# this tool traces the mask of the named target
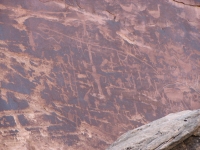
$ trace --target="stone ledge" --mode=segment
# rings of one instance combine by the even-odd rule
[[[176,146],[177,146],[193,135],[196,136],[200,135],[199,134],[200,128],[200,110],[196,110],[192,111],[189,110],[176,113],[170,114],[162,118],[152,122],[148,124],[127,132],[127,133],[123,134],[119,139],[110,146],[107,150],[166,150],[171,149]]]

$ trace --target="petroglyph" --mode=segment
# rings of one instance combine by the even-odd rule
[[[200,108],[200,74],[199,18],[199,9],[188,7],[181,7],[170,0],[164,1],[152,0],[136,1],[90,0],[83,0],[79,1],[69,0],[19,0],[15,1],[9,0],[0,0],[0,82],[0,150],[25,149],[58,149],[62,150],[69,149],[104,149],[114,141],[118,136],[124,132],[159,118],[169,113],[183,110]],[[193,19],[188,18],[192,14]]]

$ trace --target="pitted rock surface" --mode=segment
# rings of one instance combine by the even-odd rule
[[[18,149],[22,150],[33,149],[39,150],[104,149],[114,141],[118,136],[127,131],[162,117],[170,113],[188,109],[200,109],[200,103],[200,20],[200,7],[189,5],[185,1],[180,3],[172,0],[0,0],[0,131],[0,150],[9,150]]]

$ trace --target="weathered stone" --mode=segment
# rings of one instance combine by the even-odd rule
[[[170,150],[200,150],[200,136],[199,135],[197,136],[192,135],[192,136],[182,142]]]
[[[167,115],[167,116],[152,122],[148,124],[127,132],[127,133],[123,134],[117,141],[112,144],[108,150],[166,150],[175,147],[173,150],[180,150],[184,147],[189,150],[198,150],[194,148],[196,148],[200,146],[200,137],[197,136],[199,131],[200,125],[200,110],[197,110],[193,111],[184,111],[177,113]],[[191,136],[194,135],[196,136]]]
[[[194,136],[200,136],[200,127],[194,134]]]
[[[172,0],[174,1],[181,4],[195,7],[200,7],[200,1],[198,0]]]
[[[25,150],[29,149],[44,150],[66,150],[75,149],[82,150],[105,149],[122,133],[160,118],[170,113],[185,110],[200,109],[200,11],[197,0],[75,0],[0,0],[0,150]]]

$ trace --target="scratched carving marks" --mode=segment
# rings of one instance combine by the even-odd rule
[[[1,83],[0,112],[0,150],[11,149],[53,149],[104,149],[114,141],[120,135],[124,132],[159,118],[169,113],[183,110],[200,108],[200,59],[199,8],[170,0],[161,1],[149,0],[140,1],[136,0],[117,1],[109,0],[33,0],[29,1],[23,0],[14,1],[10,0],[0,0],[0,79]]]

